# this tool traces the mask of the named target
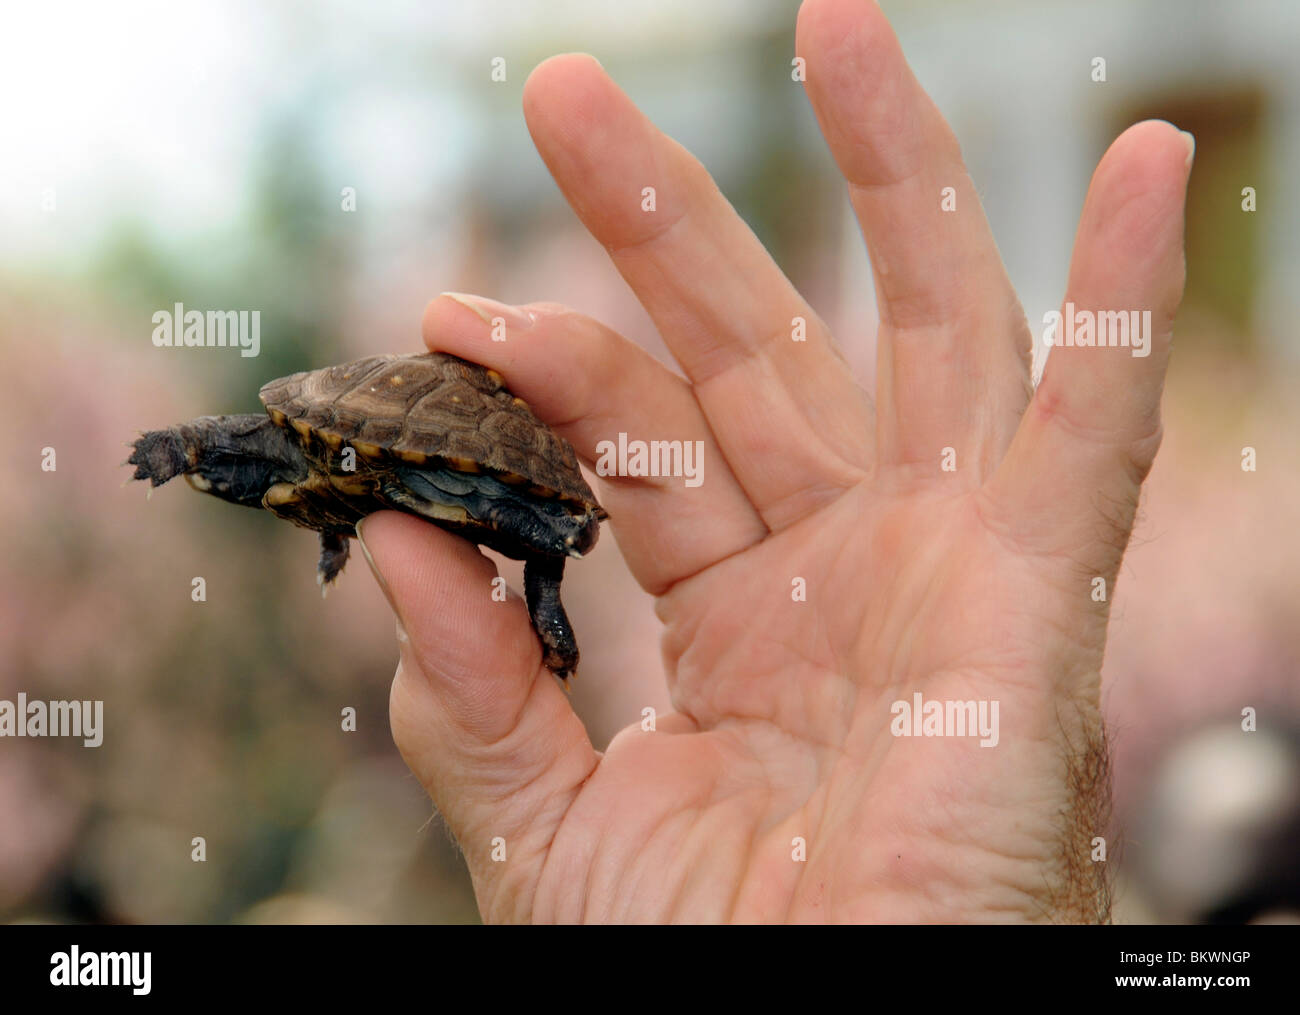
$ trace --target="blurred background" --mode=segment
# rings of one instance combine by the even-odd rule
[[[570,303],[668,357],[647,317],[564,203],[531,145],[519,106],[528,71],[554,52],[590,51],[662,128],[693,150],[835,332],[863,382],[873,383],[875,309],[866,253],[802,89],[790,76],[796,3],[771,0],[376,4],[353,2],[31,3],[7,5],[0,26],[0,332],[7,380],[0,418],[11,454],[0,490],[0,698],[104,699],[107,735],[98,750],[69,739],[0,739],[0,920],[96,922],[474,922],[478,917],[462,860],[390,741],[386,697],[396,659],[391,614],[360,560],[324,602],[314,582],[316,539],[273,518],[168,486],[149,499],[120,466],[134,433],[207,413],[260,411],[256,392],[266,379],[375,352],[419,350],[421,310],[441,290]],[[1289,0],[884,2],[921,81],[953,124],[1031,325],[1061,302],[1072,236],[1090,174],[1109,141],[1138,118],[1166,117],[1198,137],[1187,224],[1188,285],[1165,404],[1166,434],[1118,587],[1104,679],[1122,823],[1117,921],[1300,920],[1300,290],[1300,7]],[[658,660],[657,621],[608,533],[591,559],[570,571],[564,594],[585,654],[574,702],[599,748],[646,705],[668,707],[663,684],[632,677]],[[154,348],[152,314],[180,302],[190,309],[260,309],[262,353]],[[190,600],[193,576],[207,578],[207,602]],[[207,863],[190,861],[193,837],[207,839]],[[1258,732],[1241,732],[1241,709],[1256,709]],[[1258,471],[1242,471],[1242,447],[1256,448]],[[357,732],[340,730],[343,708],[357,709]],[[57,449],[57,471],[39,469],[44,447]],[[1258,210],[1243,211],[1243,187],[1253,187]]]

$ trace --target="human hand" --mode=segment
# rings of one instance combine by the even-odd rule
[[[609,478],[597,489],[629,568],[656,600],[674,712],[648,733],[633,724],[598,754],[560,687],[545,669],[523,603],[465,594],[495,576],[494,565],[469,544],[415,519],[387,512],[364,521],[365,546],[405,627],[390,708],[395,741],[462,845],[485,919],[496,921],[1087,921],[1107,918],[1104,865],[1089,862],[1093,836],[1106,834],[1109,782],[1098,692],[1109,605],[1093,600],[1095,577],[1112,589],[1144,480],[1160,441],[1159,399],[1184,277],[1182,233],[1190,138],[1162,121],[1137,124],[1114,143],[1095,172],[1077,234],[1065,299],[1087,310],[1152,310],[1151,355],[1120,348],[1055,348],[1036,393],[1028,376],[1031,333],[1002,265],[952,133],[913,77],[880,10],[851,0],[809,0],[799,14],[797,51],[807,62],[807,91],[849,191],[871,255],[881,319],[876,402],[857,386],[823,326],[689,153],[656,130],[589,57],[557,56],[534,71],[523,94],[530,133],[563,192],[652,316],[687,380],[595,321],[554,304],[483,310],[506,318],[510,341],[492,342],[483,317],[451,297],[435,299],[425,315],[426,343],[492,367],[591,463],[597,442],[617,434],[703,441],[707,481]],[[998,702],[1000,738],[891,736],[892,703],[925,700]],[[656,186],[658,212],[639,210],[643,185]],[[941,189],[956,188],[956,211],[940,211]],[[793,318],[807,320],[807,341],[790,341]],[[807,602],[792,601],[793,578],[806,579]],[[507,841],[507,861],[490,859],[496,836]],[[806,840],[806,861],[791,859],[795,837]],[[955,451],[955,471],[941,469],[945,447]]]

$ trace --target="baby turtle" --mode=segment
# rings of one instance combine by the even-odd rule
[[[267,509],[282,518],[320,533],[319,583],[327,588],[344,568],[357,521],[384,508],[405,511],[525,563],[524,582],[530,620],[542,643],[545,665],[563,680],[574,672],[580,652],[558,594],[566,557],[583,557],[597,542],[600,522],[608,517],[582,476],[572,446],[534,416],[525,402],[509,393],[497,372],[444,353],[376,356],[270,381],[259,392],[267,414],[209,416],[142,435],[132,446],[133,480],[149,480],[154,488],[182,473],[193,488],[236,504]]]

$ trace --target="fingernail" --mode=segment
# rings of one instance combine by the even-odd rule
[[[1195,153],[1195,137],[1190,132],[1184,131],[1180,131],[1187,147],[1187,153],[1185,161],[1185,167],[1190,168],[1193,162]]]
[[[507,330],[525,330],[531,328],[535,321],[534,314],[523,309],[477,295],[452,292],[440,293],[471,310],[486,323],[494,329],[503,324]]]
[[[369,517],[360,520],[355,527],[357,541],[368,564],[377,582],[397,619],[399,634],[399,641],[404,640],[405,631],[402,622],[401,615],[389,586],[387,582],[377,566],[371,553],[366,545],[363,534],[363,526]]]

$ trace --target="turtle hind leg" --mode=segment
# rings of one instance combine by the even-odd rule
[[[271,487],[290,478],[297,482],[310,471],[293,432],[281,430],[267,415],[243,414],[202,417],[161,430],[146,432],[130,445],[132,452],[125,464],[136,466],[131,479],[149,481],[152,489],[184,474],[195,489],[233,503],[256,508],[264,507],[263,497]]]
[[[526,600],[532,625],[542,643],[544,663],[562,681],[573,675],[578,664],[579,654],[575,636],[559,595],[565,560],[561,557],[532,556],[525,561],[524,579]]]
[[[178,426],[163,430],[146,432],[130,445],[133,451],[125,463],[136,467],[131,480],[148,480],[152,487],[160,486],[176,476],[185,473],[192,465],[190,454],[191,447],[182,428]]]
[[[317,580],[322,590],[322,597],[326,594],[330,585],[335,581],[347,562],[350,550],[350,541],[348,536],[337,533],[320,532],[320,554],[317,572]]]

